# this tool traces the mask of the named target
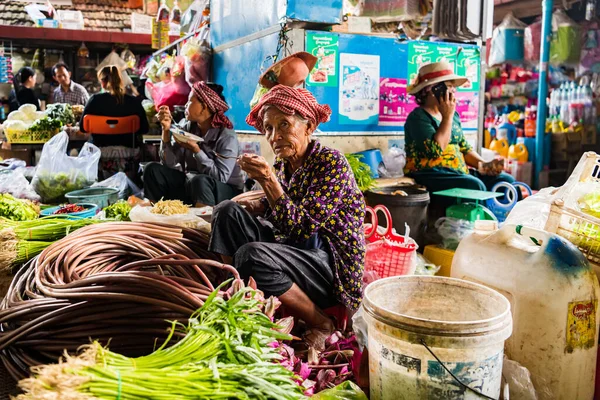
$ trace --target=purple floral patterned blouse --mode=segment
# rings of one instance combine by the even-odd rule
[[[353,310],[358,308],[362,299],[362,282],[365,252],[365,241],[363,227],[365,215],[365,204],[363,194],[358,188],[354,176],[346,159],[339,151],[323,146],[318,141],[314,142],[302,167],[295,171],[288,181],[285,172],[285,161],[276,159],[274,166],[277,178],[284,190],[284,195],[278,199],[272,212],[267,211],[268,219],[277,229],[276,240],[280,243],[289,244],[307,241],[315,232],[329,246],[334,262],[334,294],[344,305]]]

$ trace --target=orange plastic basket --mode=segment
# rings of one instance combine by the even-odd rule
[[[393,276],[406,275],[410,275],[414,274],[416,266],[416,251],[419,247],[413,239],[398,235],[393,231],[392,218],[388,209],[384,205],[379,205],[374,208],[367,207],[367,213],[371,215],[371,225],[366,225],[365,230],[365,235],[367,242],[365,264],[365,270],[369,273],[374,273],[378,279]],[[386,216],[387,226],[384,232],[380,227],[379,228],[377,214],[379,210]]]

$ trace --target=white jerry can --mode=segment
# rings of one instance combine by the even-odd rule
[[[498,231],[493,221],[477,221],[475,232],[461,241],[453,260],[451,276],[478,283],[494,289],[505,295],[510,300],[513,319],[513,334],[505,343],[506,356],[529,369],[540,400],[592,400],[594,396],[599,321],[598,304],[600,290],[597,278],[583,254],[572,244],[560,236],[543,231],[514,225],[505,225]]]

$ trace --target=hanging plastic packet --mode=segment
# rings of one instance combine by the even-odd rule
[[[497,27],[493,31],[491,48],[489,60],[489,66],[497,65],[512,61],[516,63],[524,61],[524,33],[526,25],[515,17],[510,12]]]
[[[81,58],[89,58],[89,50],[86,46],[84,42],[83,41],[77,52],[77,56]]]
[[[568,17],[564,10],[560,9],[553,13],[552,20],[552,38],[550,50],[550,62],[554,64],[569,64],[574,65],[579,63],[581,54],[581,37],[580,28],[578,24]]]
[[[170,15],[170,11],[169,8],[166,3],[166,0],[161,0],[161,4],[158,10],[157,15],[157,22],[169,22]]]
[[[181,22],[182,11],[178,4],[178,0],[175,0],[174,3],[173,9],[171,10],[170,19],[170,23],[173,24],[180,24]]]
[[[137,62],[136,57],[133,52],[129,49],[125,49],[121,54],[120,56],[127,64],[127,68],[130,69],[134,69],[136,65]]]

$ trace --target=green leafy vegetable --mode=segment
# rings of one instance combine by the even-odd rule
[[[76,121],[71,105],[67,104],[58,103],[48,105],[46,112],[49,118],[60,121],[64,125],[72,125],[76,123]]]
[[[9,194],[0,194],[0,217],[4,217],[11,220],[20,221],[32,220],[37,218],[39,213],[39,207],[30,201],[18,199]]]
[[[116,203],[110,205],[104,209],[106,218],[113,219],[120,221],[130,221],[129,214],[132,208],[126,201],[121,200]]]
[[[74,170],[68,174],[63,172],[55,174],[41,171],[32,182],[33,189],[42,197],[43,202],[57,202],[61,200],[66,193],[84,188],[91,185],[94,182],[88,182],[82,174]]]
[[[57,131],[62,128],[63,124],[60,120],[54,119],[48,117],[44,117],[35,121],[30,127],[28,131],[32,133],[39,132],[41,133],[46,132],[53,132]]]
[[[361,191],[367,191],[375,186],[374,180],[371,175],[371,170],[369,166],[365,163],[360,160],[364,157],[363,156],[354,154],[345,154],[346,157],[351,168],[358,186]]]
[[[592,192],[585,195],[580,198],[578,202],[579,207],[583,212],[587,214],[595,217],[600,219],[600,193],[596,192]]]

